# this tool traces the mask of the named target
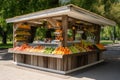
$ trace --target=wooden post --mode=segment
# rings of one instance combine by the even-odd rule
[[[16,45],[15,40],[15,35],[16,23],[14,23],[13,26],[13,47],[17,46]]]
[[[67,15],[63,15],[62,18],[62,26],[63,36],[63,40],[62,44],[65,48],[67,45],[67,34],[68,22],[68,16]]]
[[[16,24],[14,22],[13,27],[13,46],[14,48],[16,44],[15,41],[15,32]],[[18,57],[16,56],[15,56],[14,52],[13,54],[13,60],[15,63],[15,57]]]

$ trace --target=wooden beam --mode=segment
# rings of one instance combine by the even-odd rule
[[[17,46],[16,45],[15,39],[15,35],[16,23],[14,23],[13,26],[13,47]],[[15,58],[17,57],[16,54],[13,53],[13,60],[15,63]]]
[[[57,21],[51,18],[47,18],[46,20],[54,27],[58,27],[56,25]]]
[[[58,21],[52,18],[48,18],[46,19],[54,28],[58,27],[58,28],[62,26],[58,25],[60,23]]]
[[[62,26],[63,36],[63,40],[62,44],[65,48],[67,45],[67,35],[68,23],[68,16],[67,15],[63,15],[62,18]]]
[[[69,18],[75,20],[75,21],[79,21],[84,24],[85,23],[91,25],[96,24],[94,23],[93,23],[86,21],[80,19],[74,18],[69,16]]]
[[[29,21],[39,21],[44,20],[44,21],[48,18],[54,18],[61,17],[63,15],[59,15],[57,16],[52,16],[46,17],[36,18],[34,19],[24,20],[16,22],[14,23],[21,23]]]
[[[27,21],[28,23],[39,24],[43,24],[39,21]]]
[[[13,47],[17,46],[16,45],[15,38],[15,32],[17,27],[17,23],[14,23],[13,26]]]

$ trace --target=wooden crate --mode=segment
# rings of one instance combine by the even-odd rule
[[[57,56],[55,55],[51,56],[53,55],[48,55],[48,57],[45,53],[45,55],[33,53],[19,52],[14,52],[14,61],[18,63],[21,63],[33,66],[36,66],[38,69],[39,67],[45,70],[49,70],[55,72],[60,71],[60,73],[64,73],[65,72],[67,73],[72,72],[72,69],[74,72],[74,68],[76,70],[80,68],[78,67],[82,67],[96,62],[101,60],[102,59],[101,55],[102,56],[101,52],[92,51],[90,52],[85,52],[73,54],[65,55],[59,55],[61,56],[57,55]],[[62,70],[63,72],[61,72]]]
[[[48,58],[48,68],[52,69],[57,70],[57,58]]]
[[[38,66],[38,56],[31,55],[31,65]]]

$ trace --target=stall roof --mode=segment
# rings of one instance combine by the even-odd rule
[[[12,23],[24,21],[33,20],[43,18],[55,16],[67,15],[74,18],[85,21],[96,24],[103,25],[108,25],[115,26],[116,24],[115,22],[104,17],[89,11],[79,7],[72,4],[70,4],[65,6],[49,9],[45,10],[44,10],[37,12],[32,13],[20,16],[13,17],[13,18],[6,19],[7,23]]]

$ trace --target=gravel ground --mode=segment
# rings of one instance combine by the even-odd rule
[[[114,45],[110,45],[106,46],[107,48],[107,52],[106,50],[103,54],[103,56],[105,60],[105,62],[95,65],[91,67],[74,72],[70,74],[64,75],[62,75],[54,73],[38,70],[24,67],[20,66],[16,66],[16,65],[12,63],[12,54],[8,54],[7,51],[7,49],[3,50],[0,50],[0,80],[50,80],[48,79],[55,80],[119,80],[120,78],[120,44],[116,44]]]

